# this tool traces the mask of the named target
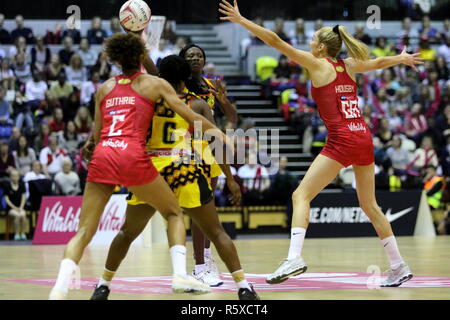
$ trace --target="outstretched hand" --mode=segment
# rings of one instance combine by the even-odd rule
[[[240,13],[236,0],[234,0],[233,5],[231,5],[228,1],[224,0],[221,1],[220,6],[219,12],[225,15],[225,17],[223,17],[219,18],[223,21],[229,21],[235,23],[239,23],[243,18],[241,14]]]
[[[424,59],[419,57],[422,54],[418,53],[410,54],[406,52],[406,45],[403,49],[403,50],[400,55],[401,56],[402,56],[404,60],[403,64],[410,66],[411,68],[417,72],[418,72],[418,70],[415,65],[419,65],[424,63]]]

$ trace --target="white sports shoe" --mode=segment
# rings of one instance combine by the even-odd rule
[[[174,275],[172,281],[172,289],[174,293],[184,293],[203,294],[210,293],[211,291],[210,287],[206,284],[198,280],[193,277],[188,275],[184,276]]]
[[[277,270],[266,278],[266,282],[270,284],[276,284],[281,283],[287,280],[291,277],[304,273],[307,269],[307,266],[302,258],[300,256],[290,260],[283,260]]]
[[[220,273],[218,268],[212,256],[210,257],[205,257],[205,261],[206,269],[210,274],[211,279],[215,279],[215,285],[212,286],[216,287],[222,285],[223,283],[220,278]]]
[[[192,276],[198,280],[203,282],[211,287],[218,287],[222,285],[223,285],[223,281],[216,275],[212,273],[207,269],[203,270],[197,274],[196,275],[195,270],[192,274]]]
[[[413,277],[413,275],[409,267],[404,263],[395,269],[390,269],[385,273],[389,276],[381,282],[380,286],[383,287],[397,287],[401,285],[403,283],[409,280]]]
[[[67,299],[67,295],[63,294],[60,290],[54,287],[53,287],[50,293],[48,301],[49,300],[65,300]]]

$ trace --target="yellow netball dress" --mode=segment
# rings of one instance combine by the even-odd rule
[[[147,144],[147,150],[151,158],[153,163],[162,176],[169,185],[174,193],[181,207],[186,208],[196,208],[208,203],[213,199],[213,193],[211,185],[211,168],[192,148],[193,144],[189,132],[190,126],[183,118],[165,106],[164,101],[159,101],[155,106],[155,111],[149,133]],[[190,93],[186,93],[179,97],[189,106],[193,100],[198,99],[198,97]],[[127,200],[128,204],[133,205],[146,204],[130,193]]]

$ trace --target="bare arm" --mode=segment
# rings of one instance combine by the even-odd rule
[[[350,58],[345,59],[345,64],[349,67],[349,71],[355,73],[363,73],[374,70],[388,68],[396,65],[403,64],[407,65],[411,67],[416,71],[418,70],[414,65],[423,64],[423,59],[418,57],[421,53],[408,54],[405,47],[400,55],[394,56],[389,56],[363,61]]]
[[[262,27],[243,17],[240,13],[236,0],[234,0],[234,5],[232,5],[226,1],[222,0],[219,11],[226,16],[221,18],[222,21],[230,21],[241,25],[269,46],[273,47],[297,63],[305,67],[309,70],[312,70],[320,66],[319,60],[310,53],[305,51],[296,49],[286,42],[281,39],[277,34],[270,30]]]
[[[148,55],[145,55],[144,59],[143,59],[142,63],[148,74],[155,76],[159,76],[159,72],[157,68],[151,59]]]
[[[214,94],[215,97],[219,104],[219,106],[221,110],[224,114],[227,120],[234,124],[237,124],[238,120],[237,109],[236,111],[236,106],[230,102],[227,96],[226,89],[224,85],[221,81],[217,80],[215,81],[214,82],[214,89],[210,89],[210,92]]]
[[[98,144],[100,140],[100,136],[102,128],[102,120],[100,106],[100,101],[101,97],[100,90],[95,94],[95,117],[94,124],[95,122],[94,128],[94,132],[93,136],[94,140],[94,145]]]

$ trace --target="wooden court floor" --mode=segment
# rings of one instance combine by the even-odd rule
[[[450,237],[441,236],[434,238],[408,237],[398,237],[398,243],[403,256],[410,266],[415,276],[427,276],[447,278],[446,286],[429,288],[391,288],[378,290],[365,287],[357,289],[345,289],[332,287],[297,290],[286,282],[284,288],[282,283],[273,291],[269,288],[259,292],[261,299],[270,300],[343,299],[349,300],[366,299],[399,299],[403,300],[418,299],[450,299]],[[2,246],[0,241],[0,300],[33,299],[47,299],[51,287],[37,284],[13,282],[7,280],[28,279],[55,279],[64,246]],[[296,284],[302,284],[303,277],[325,273],[332,283],[335,277],[353,273],[368,273],[368,267],[378,265],[382,272],[387,269],[387,263],[382,246],[376,238],[340,238],[338,239],[306,239],[303,255],[309,267],[308,272],[300,277]],[[235,241],[245,272],[249,274],[267,274],[275,270],[279,261],[286,257],[289,241],[286,235],[286,239],[240,240]],[[166,245],[155,245],[150,248],[132,247],[127,258],[123,263],[116,277],[138,277],[167,276],[171,274],[170,259]],[[150,294],[113,292],[109,299],[134,300],[169,300],[204,300],[234,300],[238,297],[235,292],[215,292],[202,296],[166,294]],[[81,278],[97,278],[101,273],[107,253],[107,247],[89,247],[81,263]],[[86,300],[91,296],[92,289],[70,291],[70,299]],[[188,270],[192,270],[192,244],[188,241]],[[215,254],[220,270],[226,272],[224,265]]]

